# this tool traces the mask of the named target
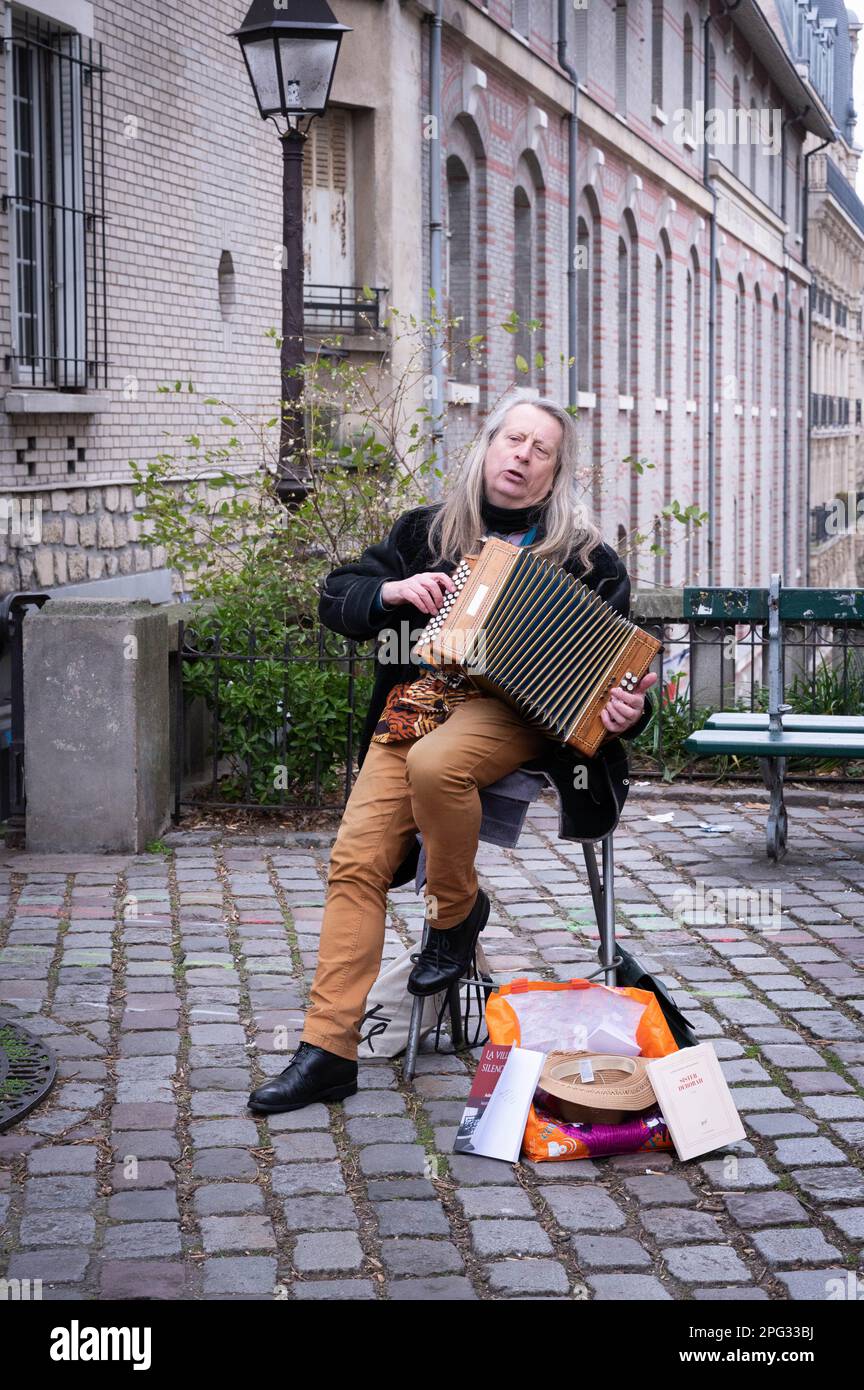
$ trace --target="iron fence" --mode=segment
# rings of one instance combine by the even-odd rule
[[[216,629],[204,635],[185,623],[179,625],[174,742],[174,816],[178,821],[185,808],[227,808],[270,811],[343,810],[352,786],[356,747],[368,704],[375,653],[373,643],[354,643],[320,627],[267,644],[251,629],[239,640]],[[685,769],[688,780],[716,780],[719,772],[730,779],[759,780],[755,761],[696,762],[676,752],[682,740],[714,710],[767,710],[767,630],[761,622],[638,619],[665,643],[655,666],[663,696],[655,722],[633,746],[638,777],[667,777]],[[864,714],[864,621],[784,622],[784,683],[787,700],[802,712]],[[206,709],[206,741],[196,762],[188,747],[194,699]],[[814,759],[793,760],[792,774],[801,780],[825,779]],[[270,774],[293,766],[296,775],[278,784]],[[831,778],[832,785],[862,782],[854,777]]]

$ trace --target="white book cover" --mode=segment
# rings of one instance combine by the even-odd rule
[[[471,1137],[470,1152],[515,1163],[520,1155],[527,1118],[546,1058],[546,1053],[513,1046],[486,1107]]]
[[[702,1043],[647,1062],[647,1072],[679,1158],[686,1160],[715,1150],[745,1137],[745,1131],[713,1046],[709,1043]]]

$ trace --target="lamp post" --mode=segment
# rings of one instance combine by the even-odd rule
[[[282,297],[281,396],[281,423],[277,493],[284,503],[304,496],[307,461],[302,395],[304,354],[302,156],[311,121],[326,110],[342,36],[351,29],[337,21],[325,0],[253,0],[241,27],[232,35],[238,39],[262,119],[273,119],[280,136],[283,153],[283,222],[281,279]],[[285,121],[284,131],[279,124],[279,116]]]

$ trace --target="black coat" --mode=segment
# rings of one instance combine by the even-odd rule
[[[418,507],[399,516],[385,542],[369,546],[358,560],[335,568],[323,582],[318,612],[323,625],[354,640],[368,639],[390,628],[399,634],[421,629],[428,618],[409,603],[378,611],[375,601],[382,584],[435,568],[452,573],[454,564],[435,564],[426,536],[438,506]],[[547,738],[544,754],[525,766],[545,773],[556,786],[560,800],[559,834],[566,839],[597,840],[616,827],[629,789],[627,752],[619,737],[603,743],[594,758],[588,758],[569,746]],[[564,567],[590,587],[623,616],[630,616],[630,582],[623,562],[609,545],[600,543],[591,554],[592,569],[584,573],[573,554]],[[390,689],[397,683],[418,678],[418,665],[380,659],[383,649],[379,646],[375,683],[360,742],[358,761],[361,766]],[[622,737],[632,738],[642,732],[654,712],[654,701],[649,693],[641,720]],[[395,875],[393,887],[412,877],[416,853],[412,853]],[[574,787],[575,770],[579,764],[587,768],[586,788]]]

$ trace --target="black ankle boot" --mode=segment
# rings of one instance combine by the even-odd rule
[[[471,912],[462,922],[447,930],[430,929],[426,946],[421,950],[408,980],[407,989],[414,996],[428,996],[439,992],[460,978],[469,967],[480,933],[484,928],[488,919],[490,908],[489,900],[484,891],[480,889]]]
[[[316,1102],[329,1102],[341,1100],[356,1093],[358,1064],[302,1040],[288,1065],[282,1073],[251,1093],[248,1104],[253,1113],[277,1113],[295,1110]]]

